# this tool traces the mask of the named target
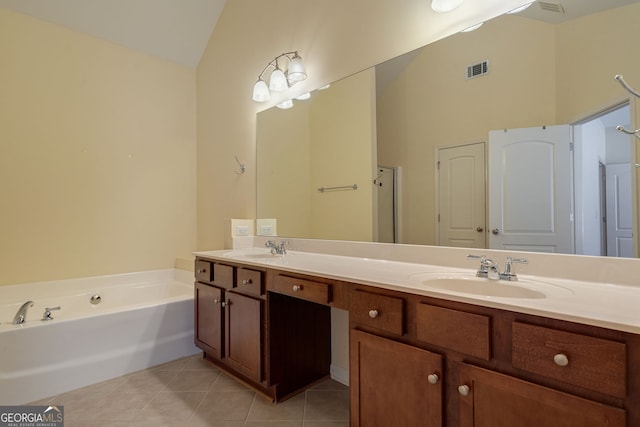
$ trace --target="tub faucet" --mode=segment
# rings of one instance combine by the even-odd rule
[[[26,319],[26,315],[28,308],[33,306],[34,305],[33,301],[27,301],[21,306],[14,317],[12,324],[22,324],[24,323]]]

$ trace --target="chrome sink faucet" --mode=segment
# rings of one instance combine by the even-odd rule
[[[501,278],[498,267],[498,263],[488,258],[484,255],[474,255],[468,254],[466,259],[480,259],[480,265],[476,273],[476,277],[483,277],[487,278],[491,280],[497,280]]]
[[[26,318],[26,314],[29,307],[33,307],[34,304],[33,301],[27,301],[19,308],[12,322],[12,324],[22,324],[25,322]]]
[[[271,253],[275,255],[275,254],[282,255],[286,254],[286,251],[285,246],[287,242],[283,240],[284,241],[277,242],[273,240],[269,240],[265,243],[265,247],[270,248],[271,248]]]
[[[523,258],[515,258],[515,259],[509,256],[506,258],[505,271],[502,273],[500,273],[500,279],[510,281],[517,281],[518,279],[516,274],[512,272],[511,268],[513,263],[528,264],[528,260]]]

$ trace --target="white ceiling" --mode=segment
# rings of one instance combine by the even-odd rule
[[[124,46],[193,68],[197,66],[226,0],[0,0],[0,7],[7,8]],[[617,7],[636,2],[639,0],[540,0],[521,15],[556,23],[605,9]],[[561,14],[542,9],[539,3],[561,4],[565,12]]]
[[[0,7],[10,9],[121,45],[136,50],[193,68],[197,66],[224,5],[226,0],[0,0]]]

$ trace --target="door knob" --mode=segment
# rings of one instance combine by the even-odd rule
[[[477,227],[476,230],[477,232],[481,232],[483,231],[483,227]]]
[[[492,231],[492,234],[497,235],[499,234],[500,230],[498,228],[494,228]]]

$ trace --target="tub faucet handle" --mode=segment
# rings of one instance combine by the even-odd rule
[[[41,320],[44,321],[52,320],[53,319],[51,311],[56,310],[60,310],[61,308],[62,307],[59,306],[50,308],[49,307],[45,308],[45,311]]]

